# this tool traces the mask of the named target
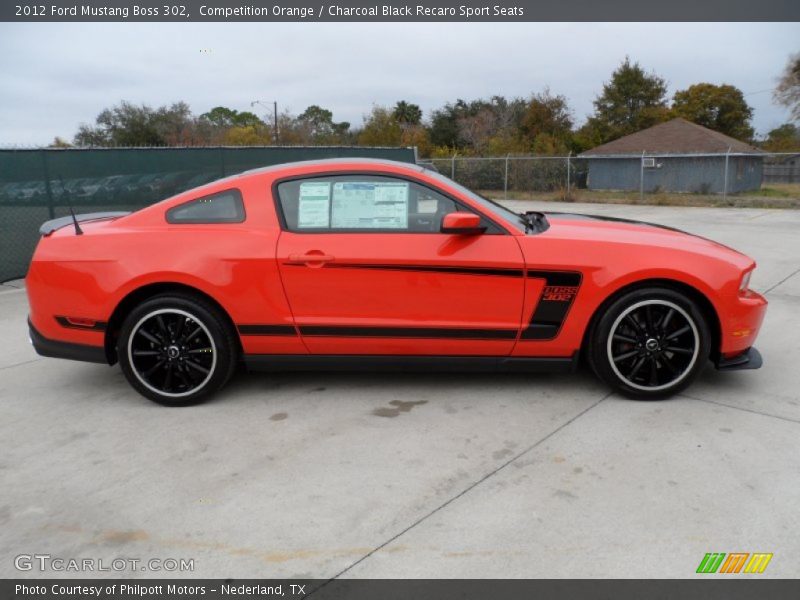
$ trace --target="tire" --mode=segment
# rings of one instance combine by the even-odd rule
[[[710,354],[711,336],[710,329],[700,308],[692,299],[677,291],[666,287],[646,287],[627,292],[610,303],[596,320],[590,332],[587,353],[591,367],[598,376],[616,391],[634,399],[653,400],[666,398],[686,388],[706,365]]]
[[[147,398],[163,405],[179,406],[199,403],[221,389],[231,377],[238,361],[238,348],[235,333],[219,310],[205,300],[184,293],[170,293],[152,297],[137,306],[125,317],[117,343],[117,352],[123,373],[134,389]]]

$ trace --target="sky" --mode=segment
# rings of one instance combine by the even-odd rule
[[[592,112],[592,101],[626,55],[668,80],[670,95],[699,81],[739,86],[755,111],[753,123],[759,135],[787,121],[789,112],[773,103],[771,92],[791,53],[800,52],[800,23],[209,23],[1,23],[0,28],[0,146],[36,146],[50,143],[56,135],[70,140],[81,123],[93,123],[98,112],[123,100],[157,106],[183,100],[197,115],[219,105],[266,115],[266,109],[252,101],[278,102],[280,109],[299,113],[313,103],[334,111],[334,120],[360,124],[373,103],[390,106],[401,99],[421,105],[426,118],[432,109],[459,98],[469,100],[497,95],[526,97],[547,87],[567,97],[578,125]]]

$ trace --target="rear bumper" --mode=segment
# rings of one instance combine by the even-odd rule
[[[28,322],[30,339],[34,348],[39,355],[46,357],[59,358],[104,364],[109,364],[104,347],[100,346],[91,346],[60,341],[47,338],[37,331],[29,319]]]
[[[715,361],[715,365],[718,370],[723,371],[757,369],[761,367],[764,362],[760,353],[754,346],[746,350],[741,354],[730,358],[720,357]]]

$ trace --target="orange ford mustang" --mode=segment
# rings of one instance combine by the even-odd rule
[[[363,159],[339,159],[287,164],[252,171],[210,183],[132,213],[96,213],[46,222],[27,277],[31,340],[40,355],[120,365],[131,386],[150,399],[167,404],[190,404],[222,388],[242,360],[247,367],[267,370],[365,368],[572,371],[582,356],[600,378],[625,395],[646,399],[666,397],[687,386],[709,360],[723,370],[760,367],[762,359],[753,346],[766,309],[766,299],[747,287],[755,261],[725,246],[666,227],[618,219],[559,213],[514,213],[429,170],[409,164]]]

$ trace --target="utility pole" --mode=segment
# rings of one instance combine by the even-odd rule
[[[273,101],[272,106],[274,129],[273,127],[273,143],[277,145],[279,142],[278,117],[278,108],[277,101]],[[269,105],[263,101],[259,100],[255,100],[250,103],[250,106],[253,107],[258,104],[265,108],[269,109]]]
[[[274,108],[273,112],[274,120],[274,141],[276,145],[279,143],[278,118],[278,114],[277,101],[274,101]]]
[[[729,158],[731,150],[731,147],[729,146],[725,155],[724,170],[723,193],[723,201],[727,200],[728,185],[729,163]]]

